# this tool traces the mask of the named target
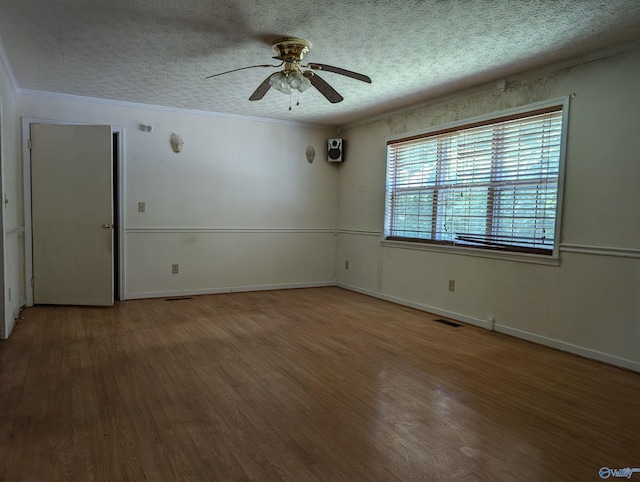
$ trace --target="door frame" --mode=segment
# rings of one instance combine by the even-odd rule
[[[5,243],[6,237],[5,212],[3,208],[0,214],[0,229],[1,233],[0,240],[0,265],[2,276],[0,283],[0,308],[2,315],[0,319],[0,340],[7,339],[10,328],[10,320],[7,316],[5,286],[7,277]],[[3,100],[0,95],[0,198],[3,202],[5,198],[5,159],[4,154],[3,125]]]
[[[33,306],[34,302],[33,281],[33,264],[31,182],[31,150],[29,149],[30,131],[30,124],[82,125],[109,125],[108,123],[104,124],[81,122],[73,122],[39,118],[23,117],[22,122],[23,185],[24,197],[24,242],[25,284],[26,306]],[[117,240],[114,244],[114,259],[118,260],[117,274],[118,278],[118,292],[113,294],[116,300],[124,300],[126,292],[125,263],[124,224],[125,184],[124,167],[125,163],[124,136],[124,127],[111,125],[112,135],[118,133],[118,143],[117,164],[113,166],[117,171],[117,192],[113,193],[117,200],[117,212],[114,212],[115,235]],[[118,250],[117,257],[115,252],[116,248]]]

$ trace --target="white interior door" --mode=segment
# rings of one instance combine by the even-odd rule
[[[111,126],[90,126],[31,124],[31,186],[32,208],[33,281],[34,304],[113,305],[114,297],[113,208],[113,163]]]

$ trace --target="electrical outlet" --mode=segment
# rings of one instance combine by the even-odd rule
[[[179,265],[177,264],[172,264],[172,274],[178,274],[179,272]]]
[[[139,202],[138,205],[138,212],[145,212],[146,209],[145,202]]]
[[[455,291],[455,280],[449,280],[448,289],[448,290],[452,292]]]
[[[345,260],[344,267],[345,270],[349,270],[349,260]]]

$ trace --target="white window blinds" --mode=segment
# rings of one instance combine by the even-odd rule
[[[487,249],[553,254],[558,193],[559,166],[562,134],[562,104],[545,109],[409,138],[389,141],[387,147],[387,182],[385,224],[385,239],[468,246]]]

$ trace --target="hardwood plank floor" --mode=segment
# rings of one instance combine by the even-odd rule
[[[0,481],[174,481],[280,480],[305,481],[451,480],[478,481],[538,481],[599,480],[599,468],[640,467],[640,375],[470,326],[455,328],[433,322],[432,315],[337,288],[310,289],[212,295],[174,301],[160,299],[119,302],[114,308],[95,308],[43,306],[26,309],[10,340],[0,343]]]

